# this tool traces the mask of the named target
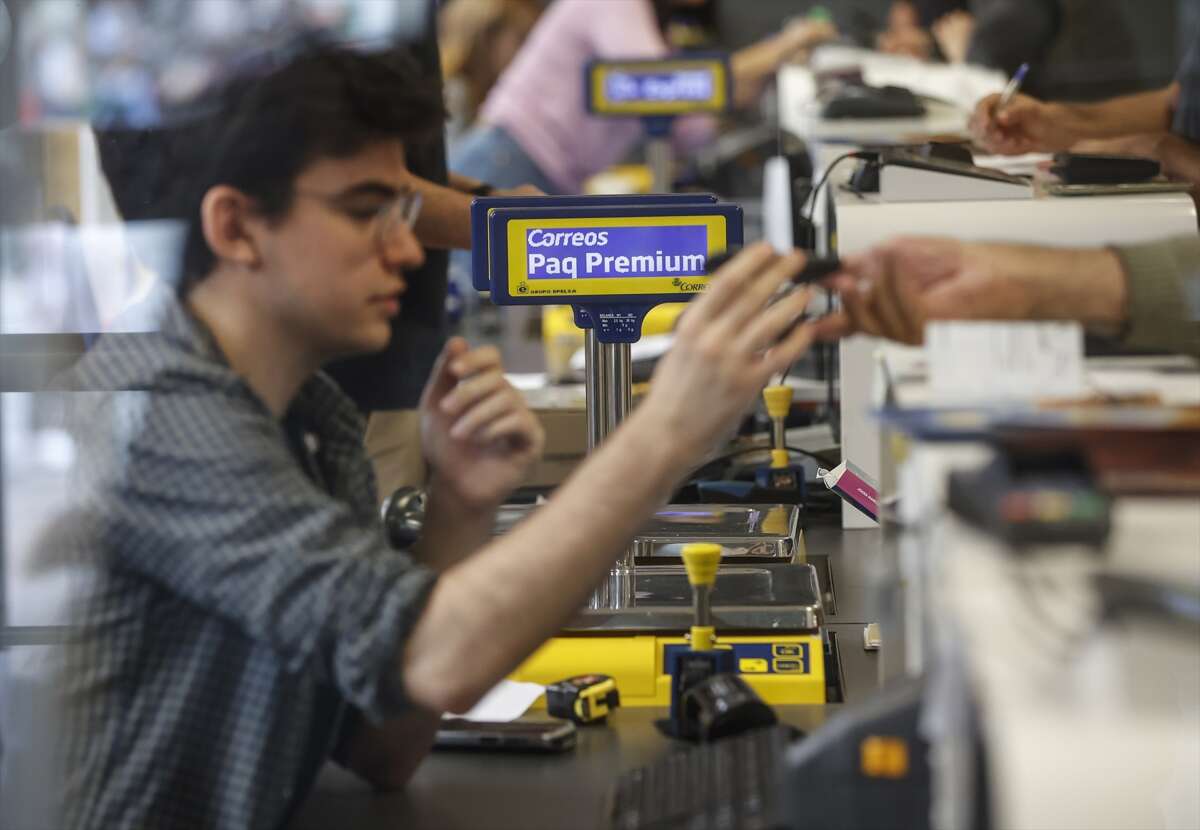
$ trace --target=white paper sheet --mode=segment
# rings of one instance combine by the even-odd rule
[[[1088,392],[1084,369],[1083,329],[1077,322],[960,322],[929,323],[926,332],[926,348],[932,396],[938,403],[981,404],[985,403],[1080,397]]]
[[[456,717],[472,721],[487,722],[510,722],[522,716],[546,690],[541,684],[503,680],[479,701],[472,709],[461,715],[448,714],[444,717]]]
[[[1011,175],[1017,175],[1034,176],[1040,165],[1053,160],[1053,154],[1041,153],[1030,153],[1016,156],[980,155],[975,155],[975,164],[979,166],[998,170]]]

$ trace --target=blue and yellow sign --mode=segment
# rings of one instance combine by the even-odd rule
[[[589,62],[585,70],[586,109],[593,114],[605,116],[654,118],[676,116],[702,112],[715,113],[723,112],[730,107],[732,85],[730,68],[726,56],[691,56],[658,60],[601,60]]]
[[[597,207],[614,208],[622,206],[635,207],[633,203],[646,204],[646,197],[633,197],[626,195],[602,195],[594,196],[514,197],[479,197],[472,201],[471,211],[472,265],[472,284],[477,291],[489,291],[491,287],[487,220],[489,211],[495,208],[512,207],[552,207],[556,208]],[[652,203],[656,204],[681,206],[703,204],[716,204],[717,198],[711,194],[665,194],[652,196]]]
[[[497,208],[489,215],[490,261],[493,299],[499,304],[573,304],[635,302],[649,306],[702,292],[707,287],[706,266],[708,258],[742,242],[742,209],[729,205],[693,205],[682,208],[678,206],[625,207],[616,209]]]

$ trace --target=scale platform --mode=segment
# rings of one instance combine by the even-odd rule
[[[821,599],[815,569],[809,564],[736,564],[722,564],[712,596],[712,608],[718,646],[734,650],[739,673],[770,704],[825,703],[826,696]],[[602,673],[615,677],[624,706],[666,706],[670,699],[670,678],[665,669],[671,651],[689,648],[686,633],[692,623],[691,590],[681,566],[650,566],[635,568],[633,595],[627,608],[580,610],[559,635],[548,641],[514,672],[511,679],[546,684],[579,674]]]
[[[730,564],[804,562],[806,557],[800,520],[800,508],[796,505],[739,505],[695,504],[697,505],[666,505],[638,532],[633,541],[634,560],[641,574],[643,566],[674,564],[682,569],[681,554],[683,545],[700,542],[722,545],[722,575]],[[532,505],[508,505],[499,510],[494,535],[504,535],[536,508]]]
[[[665,559],[680,564],[683,546],[690,543],[704,542],[722,545],[722,562],[758,563],[802,561],[806,558],[800,526],[800,508],[796,505],[767,504],[757,505],[698,505],[668,505],[658,512],[634,539],[634,557],[637,564],[663,564]]]

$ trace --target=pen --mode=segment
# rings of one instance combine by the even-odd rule
[[[1029,65],[1027,62],[1021,64],[1016,71],[1003,90],[995,108],[995,112],[1001,112],[1010,102],[1020,89],[1029,70]]]

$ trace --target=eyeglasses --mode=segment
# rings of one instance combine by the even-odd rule
[[[345,203],[343,195],[332,195],[300,190],[293,191],[296,196],[317,200],[359,225],[372,224],[374,232],[374,242],[383,247],[402,226],[412,230],[419,216],[423,201],[421,192],[413,189],[405,189],[379,207],[365,210],[357,209]]]

